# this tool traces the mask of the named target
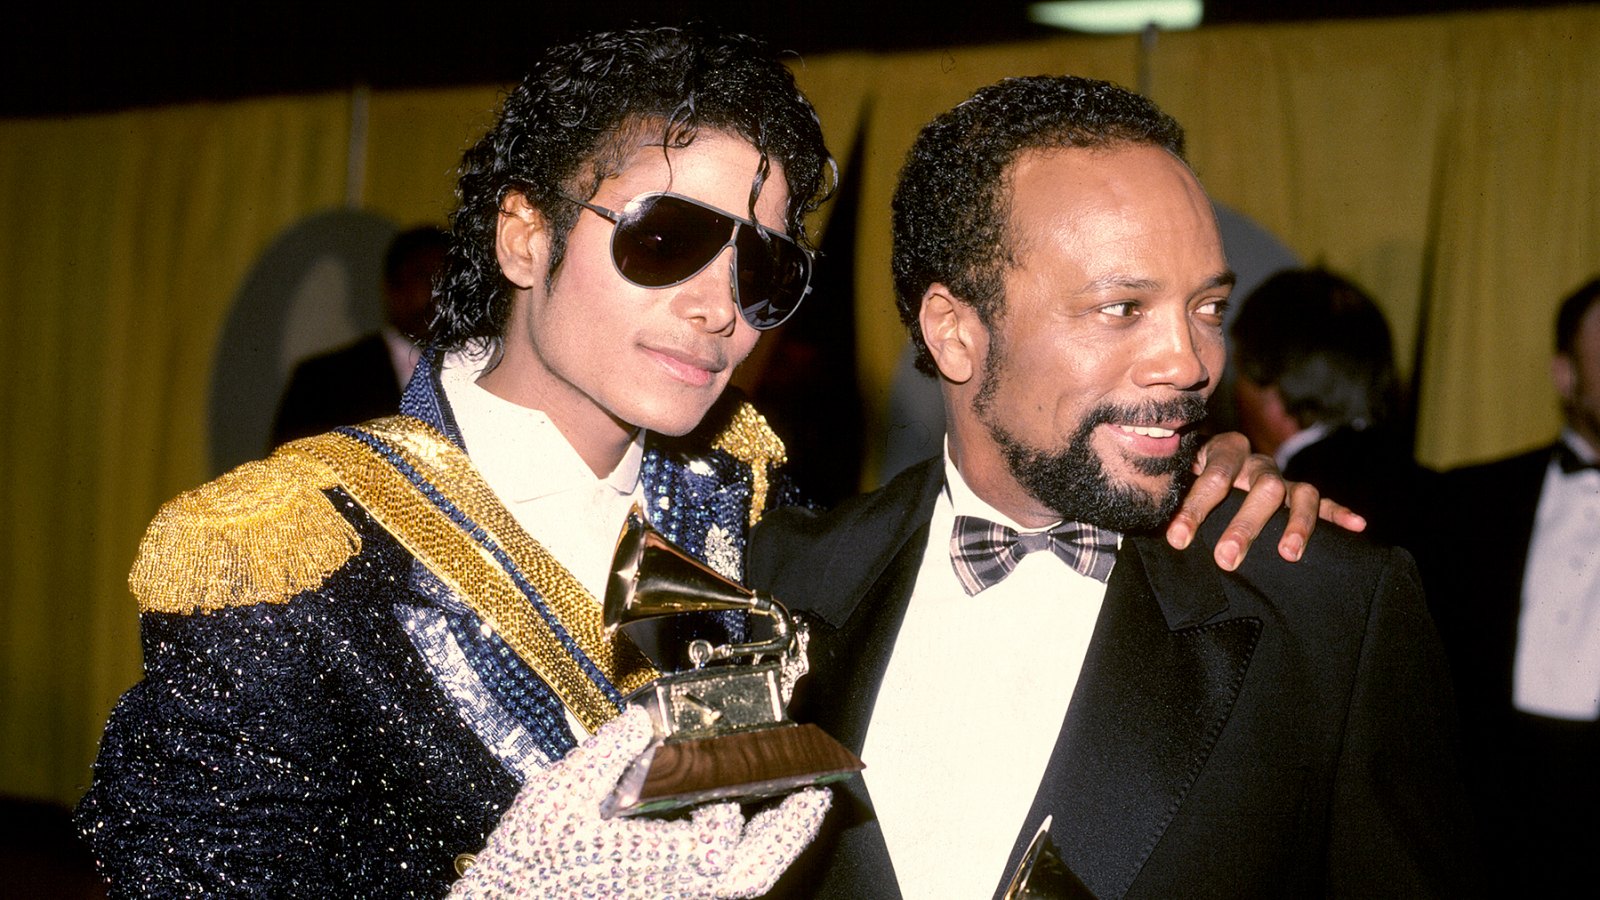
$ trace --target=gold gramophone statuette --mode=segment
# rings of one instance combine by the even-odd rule
[[[602,612],[607,630],[645,619],[695,612],[741,611],[770,623],[772,635],[768,640],[714,646],[703,639],[689,643],[690,670],[663,676],[628,696],[627,702],[649,710],[657,738],[631,766],[602,806],[603,816],[657,813],[717,800],[764,798],[845,778],[865,767],[856,756],[816,726],[789,721],[785,709],[793,681],[805,670],[805,631],[781,603],[765,593],[750,591],[695,559],[651,527],[635,505],[620,535]]]

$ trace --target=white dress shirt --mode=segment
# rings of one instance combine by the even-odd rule
[[[1514,670],[1514,704],[1519,710],[1543,716],[1580,721],[1600,720],[1600,471],[1589,469],[1566,474],[1554,460],[1547,468],[1540,495],[1526,567]],[[1562,437],[1584,460],[1596,460],[1596,451],[1569,429]]]
[[[1006,859],[1019,831],[1036,829],[1039,822],[1024,822],[1059,734],[1105,594],[1105,584],[1077,573],[1050,552],[1029,553],[1005,580],[971,597],[965,593],[951,566],[950,545],[955,515],[976,515],[1022,531],[1026,530],[971,493],[945,451],[946,487],[936,502],[922,565],[872,713],[863,751],[864,775],[903,894],[917,899],[989,897],[1003,877]]]
[[[1325,423],[1315,423],[1298,431],[1283,441],[1274,453],[1274,461],[1280,470],[1286,469],[1290,460],[1296,454],[1327,436],[1333,430]]]
[[[482,388],[476,381],[484,362],[459,353],[445,356],[440,379],[474,467],[517,522],[578,580],[599,605],[603,598],[618,537],[632,503],[643,502],[639,474],[643,450],[642,430],[615,469],[604,478],[598,478],[544,413],[515,404]],[[569,712],[568,719],[580,741],[586,733]]]

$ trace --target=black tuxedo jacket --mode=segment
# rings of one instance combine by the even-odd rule
[[[1483,830],[1483,845],[1494,848],[1502,864],[1489,873],[1491,889],[1529,896],[1590,895],[1596,883],[1592,860],[1600,829],[1600,723],[1562,721],[1521,713],[1513,707],[1513,678],[1524,575],[1543,483],[1555,444],[1497,461],[1454,470],[1441,476],[1440,520],[1420,561],[1453,672],[1460,711],[1469,796]]]
[[[381,333],[375,332],[345,346],[307,359],[297,364],[281,398],[274,422],[271,440],[274,447],[289,440],[321,433],[342,425],[351,425],[399,412],[401,392],[387,344]]]
[[[1523,580],[1543,480],[1554,449],[1554,444],[1499,461],[1449,471],[1440,479],[1440,519],[1427,549],[1418,557],[1430,594],[1436,601],[1435,615],[1456,675],[1465,728],[1476,730],[1483,715],[1510,709],[1514,660]]]
[[[1264,543],[1232,574],[1214,567],[1211,551],[1238,498],[1212,515],[1189,550],[1175,552],[1158,537],[1128,537],[1124,542],[1068,713],[1027,821],[1019,823],[1011,861],[994,877],[999,891],[1044,815],[1054,815],[1052,838],[1068,866],[1099,897],[1469,896],[1475,893],[1455,749],[1454,721],[1444,665],[1409,555],[1398,549],[1382,550],[1331,527],[1318,529],[1302,564],[1286,564]],[[823,514],[791,509],[769,514],[752,539],[751,582],[805,613],[812,624],[811,675],[803,679],[792,710],[860,752],[878,686],[914,584],[936,495],[943,484],[942,461],[916,465],[884,488]],[[779,885],[779,895],[864,898],[901,896],[864,783],[856,778],[839,789],[823,833]],[[983,663],[952,646],[949,661],[982,677]],[[981,597],[975,599],[975,628],[981,621]]]
[[[1428,511],[1425,501],[1438,474],[1415,462],[1407,439],[1390,428],[1377,427],[1360,430],[1342,426],[1292,455],[1284,465],[1284,477],[1316,485],[1323,495],[1350,507],[1367,518],[1368,526],[1363,536],[1378,542],[1402,546],[1415,555],[1418,540],[1425,536]]]

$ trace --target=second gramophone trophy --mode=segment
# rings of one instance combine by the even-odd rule
[[[760,799],[844,778],[864,768],[859,758],[819,728],[787,719],[785,680],[804,670],[803,627],[771,596],[745,588],[688,555],[652,528],[635,506],[619,539],[602,613],[608,630],[645,619],[696,612],[741,611],[770,624],[771,638],[748,643],[716,645],[698,639],[688,646],[692,669],[662,676],[626,699],[649,710],[657,737],[629,768],[602,807],[603,816],[661,813],[712,801]]]

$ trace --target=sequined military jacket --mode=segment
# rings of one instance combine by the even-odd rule
[[[615,714],[624,694],[655,676],[648,660],[628,642],[604,636],[596,601],[516,523],[470,466],[434,363],[408,387],[400,415],[292,443],[166,504],[147,530],[130,582],[139,601],[145,677],[120,699],[105,730],[91,786],[75,814],[115,897],[443,897],[454,878],[456,856],[480,849],[527,773],[545,766],[575,745],[564,709],[592,730]],[[731,577],[740,575],[746,532],[762,510],[797,498],[771,471],[783,462],[783,446],[752,407],[734,400],[715,408],[700,430],[682,439],[648,438],[640,475],[652,523],[671,539]],[[741,624],[732,619],[716,624],[737,639]]]

